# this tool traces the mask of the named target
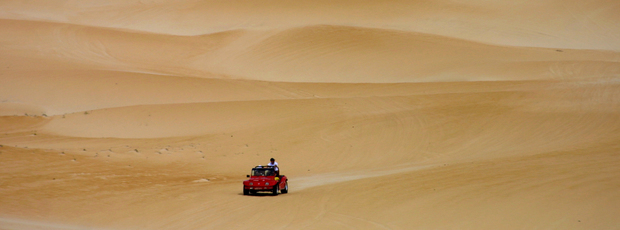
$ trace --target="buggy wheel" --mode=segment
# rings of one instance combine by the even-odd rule
[[[287,182],[286,180],[284,189],[281,190],[281,193],[286,194],[284,193],[288,193],[288,180]]]
[[[272,193],[272,195],[277,196],[279,191],[279,185],[275,185],[273,188]]]
[[[249,190],[244,188],[243,191],[243,195],[249,195],[250,191],[249,193]]]

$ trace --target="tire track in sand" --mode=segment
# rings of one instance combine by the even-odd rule
[[[294,184],[295,191],[298,191],[314,187],[333,184],[350,181],[364,179],[368,178],[385,176],[395,174],[414,171],[426,169],[437,165],[418,165],[416,166],[409,166],[399,167],[391,169],[375,169],[364,171],[341,172],[341,173],[336,172],[332,173],[319,174],[305,177],[297,178],[290,179],[289,182]]]

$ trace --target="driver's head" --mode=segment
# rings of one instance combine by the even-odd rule
[[[272,158],[269,160],[273,163],[275,160],[276,159]]]

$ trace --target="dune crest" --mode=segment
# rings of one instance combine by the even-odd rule
[[[253,80],[287,82],[379,83],[454,81],[478,81],[572,79],[595,78],[613,76],[620,67],[617,61],[620,55],[616,52],[588,50],[571,50],[496,46],[436,35],[391,30],[329,25],[300,27],[281,31],[233,31],[197,36],[178,36],[127,31],[53,23],[3,20],[12,39],[8,41],[16,51],[63,62],[76,63],[112,70],[156,73],[169,75],[208,78],[226,78]],[[588,68],[593,65],[596,70],[585,73],[570,70]],[[39,35],[33,39],[32,30],[24,30],[22,26],[34,27]],[[18,37],[31,38],[25,40]],[[43,39],[47,36],[53,39]]]
[[[620,54],[614,52],[547,49],[495,46],[446,37],[427,34],[366,28],[322,25],[290,29],[278,33],[245,50],[240,54],[230,54],[225,57],[232,56],[230,64],[218,62],[218,66],[232,66],[227,69],[218,71],[237,76],[245,76],[254,79],[276,81],[312,82],[376,83],[409,82],[508,80],[546,80],[556,78],[586,78],[615,74],[618,69],[618,58]],[[573,60],[582,60],[595,61],[591,64],[606,66],[593,77],[591,71],[586,75],[551,72],[551,68],[564,69],[574,65]],[[245,68],[233,68],[242,64]],[[608,73],[604,68],[610,68]]]
[[[162,34],[191,36],[233,30],[259,29],[263,30],[284,29],[324,24],[329,25],[381,28],[438,35],[498,45],[571,49],[588,49],[620,51],[620,45],[616,42],[620,36],[620,27],[616,22],[620,19],[617,13],[620,7],[612,1],[602,0],[584,2],[574,1],[523,1],[513,2],[469,1],[448,1],[402,0],[383,2],[340,0],[322,1],[253,0],[235,1],[206,1],[186,0],[164,1],[53,1],[38,0],[26,2],[5,2],[0,5],[0,18],[23,20],[48,21],[100,27],[127,29]]]

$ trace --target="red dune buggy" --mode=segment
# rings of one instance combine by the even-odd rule
[[[275,196],[279,194],[280,192],[284,194],[288,192],[288,180],[286,176],[280,174],[276,171],[274,167],[270,166],[260,166],[260,165],[253,168],[250,175],[246,175],[251,179],[243,181],[243,194],[246,195],[255,194],[259,192],[268,192]]]

